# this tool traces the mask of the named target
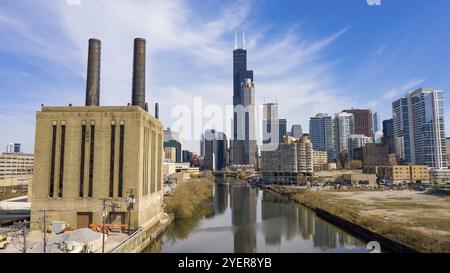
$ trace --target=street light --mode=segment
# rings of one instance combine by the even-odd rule
[[[133,193],[133,191],[131,188],[130,193],[130,194],[126,199],[128,214],[128,231],[129,237],[131,234],[131,210],[135,209],[134,208],[134,204],[136,203],[136,199]]]

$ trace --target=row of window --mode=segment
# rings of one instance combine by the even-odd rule
[[[84,120],[81,126],[81,142],[79,182],[79,197],[85,197],[85,171],[86,153],[88,133],[88,127],[90,131],[89,137],[88,180],[88,188],[87,197],[93,197],[94,172],[95,130],[95,122],[91,121],[89,127]],[[58,186],[57,197],[63,197],[64,183],[64,163],[65,155],[66,133],[66,126],[65,121],[62,121],[60,125],[59,160],[59,176],[55,178],[55,172],[57,140],[57,123],[55,120],[52,125],[51,155],[50,166],[50,176],[49,197],[55,197],[55,184],[57,179]],[[123,165],[124,143],[125,124],[122,120],[120,123],[119,150],[118,191],[117,189],[118,197],[123,197]],[[116,124],[114,120],[111,125],[111,143],[110,152],[111,156],[110,163],[110,173],[109,196],[114,197],[114,172],[116,133]]]
[[[143,182],[142,187],[143,191],[143,195],[147,195],[154,192],[161,187],[160,186],[156,186],[160,174],[157,170],[157,163],[161,154],[153,152],[162,148],[156,138],[156,132],[151,130],[149,127],[145,127],[144,131],[143,154],[143,164],[144,168],[143,173]],[[150,154],[151,158],[148,158]]]

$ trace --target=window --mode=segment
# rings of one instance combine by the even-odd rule
[[[92,197],[93,195],[93,182],[94,162],[94,157],[95,137],[95,123],[93,122],[91,122],[91,127],[90,125],[91,130],[90,135],[90,152],[89,171],[89,182],[88,197]]]
[[[155,185],[158,183],[157,179],[156,164],[157,166],[156,159],[157,161],[156,156],[158,154],[156,144],[156,132],[154,131],[152,131],[152,142],[151,140],[152,146],[152,152],[151,156],[152,156],[151,162],[152,160],[151,168],[152,172],[151,187],[151,193],[154,193],[156,189],[157,186]]]
[[[80,168],[80,176],[79,193],[79,197],[83,197],[84,195],[84,176],[85,170],[84,172],[85,163],[85,159],[86,139],[86,125],[84,121],[82,124],[81,149]]]
[[[116,125],[114,121],[113,121],[111,125],[111,134],[110,153],[110,172],[109,191],[109,197],[113,197],[114,195],[114,177],[115,151],[115,137]]]
[[[162,138],[160,134],[158,134],[157,143],[158,148],[156,152],[157,156],[156,167],[157,165],[157,190],[158,192],[161,191],[162,187],[161,167],[162,160],[161,155],[163,149],[162,144]]]
[[[54,182],[55,164],[56,144],[56,140],[57,128],[56,121],[54,121],[53,124],[52,140],[51,149],[51,163],[50,178],[49,193],[49,197],[54,197]]]
[[[147,127],[144,127],[144,132],[143,151],[143,185],[142,183],[143,189],[143,195],[147,195],[148,193],[148,160],[149,148],[148,131],[149,131]]]
[[[123,195],[123,162],[124,144],[124,140],[125,126],[123,121],[122,120],[120,126],[120,130],[119,157],[119,168],[118,187],[118,197],[122,197]]]
[[[65,138],[66,126],[64,120],[61,125],[61,133],[60,152],[60,159],[59,180],[58,195],[59,197],[63,197],[63,190],[64,170],[64,165],[65,145]]]

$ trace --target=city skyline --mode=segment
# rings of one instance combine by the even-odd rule
[[[0,131],[0,144],[4,146],[12,142],[20,142],[25,152],[33,152],[35,113],[41,105],[83,105],[86,61],[86,40],[94,36],[101,39],[105,47],[103,58],[105,68],[102,72],[102,105],[125,104],[129,99],[131,76],[128,72],[131,67],[130,37],[148,38],[150,50],[147,93],[149,105],[159,101],[162,121],[167,128],[172,124],[171,110],[173,106],[182,103],[189,104],[194,96],[203,97],[206,104],[231,105],[232,84],[230,55],[233,49],[235,31],[246,32],[249,66],[255,70],[255,80],[257,91],[256,104],[260,105],[265,100],[276,100],[280,106],[280,116],[287,117],[289,125],[300,124],[307,129],[309,118],[324,111],[332,115],[348,108],[367,108],[379,113],[382,121],[392,118],[391,102],[422,86],[444,90],[444,101],[449,101],[448,91],[450,84],[445,74],[450,67],[445,61],[449,54],[445,49],[450,43],[442,26],[450,19],[443,18],[450,9],[450,4],[445,1],[409,4],[405,1],[385,2],[380,6],[370,6],[363,0],[357,0],[335,3],[327,2],[328,8],[305,1],[285,1],[274,3],[266,1],[235,1],[225,4],[217,2],[203,6],[191,1],[166,3],[159,1],[114,3],[103,1],[82,1],[80,6],[71,6],[66,2],[42,1],[38,4],[28,0],[25,4],[7,0],[2,3],[0,31],[4,42],[0,44],[0,53],[3,60],[0,65],[0,91],[5,98],[0,103],[0,121],[5,124]],[[420,7],[424,17],[435,20],[414,20],[412,15]],[[190,143],[186,141],[186,150],[198,151],[198,141]],[[445,135],[449,136],[450,125],[447,117]],[[271,12],[284,15],[282,19],[270,16]],[[397,19],[393,15],[400,12],[403,16]],[[445,112],[449,117],[449,107],[444,107]],[[440,43],[429,43],[437,38]]]

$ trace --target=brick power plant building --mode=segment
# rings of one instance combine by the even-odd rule
[[[136,200],[131,215],[131,228],[145,227],[159,221],[162,215],[163,190],[162,185],[163,126],[158,119],[158,107],[155,108],[155,116],[148,114],[148,105],[145,101],[145,82],[146,40],[135,38],[132,91],[132,104],[127,106],[100,106],[100,66],[101,42],[96,39],[90,39],[89,46],[86,98],[86,105],[79,107],[66,106],[58,107],[43,107],[37,114],[34,170],[31,217],[32,229],[42,228],[39,223],[43,210],[50,210],[51,221],[65,221],[67,226],[74,228],[87,227],[91,224],[102,223],[103,199],[107,199],[108,204],[117,204],[114,208],[108,207],[107,223],[121,224],[128,223],[128,213],[126,199],[133,193]]]

